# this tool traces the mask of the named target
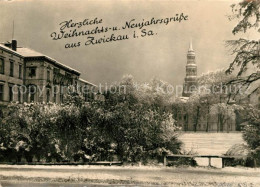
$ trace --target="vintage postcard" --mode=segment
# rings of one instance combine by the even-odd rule
[[[19,186],[142,186],[260,186],[260,16],[260,0],[140,0],[97,0],[0,0],[0,187]]]

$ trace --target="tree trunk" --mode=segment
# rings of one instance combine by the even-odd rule
[[[219,128],[220,120],[220,114],[216,115],[218,116],[217,127],[217,132],[219,132]]]
[[[224,116],[220,114],[220,131],[223,132],[224,128]]]
[[[210,114],[209,108],[209,104],[207,107],[207,114],[206,121],[207,119],[206,126],[206,132],[210,131],[209,130],[209,112]]]
[[[199,119],[200,113],[200,108],[198,105],[197,110],[197,111],[195,119],[194,128],[194,132],[198,131],[197,130],[197,127]]]

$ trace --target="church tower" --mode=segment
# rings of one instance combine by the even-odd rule
[[[197,67],[195,57],[195,53],[192,47],[192,42],[190,42],[189,50],[188,51],[187,56],[186,73],[185,82],[183,88],[183,92],[182,96],[185,97],[189,97],[192,93],[192,92],[196,90],[197,86]]]

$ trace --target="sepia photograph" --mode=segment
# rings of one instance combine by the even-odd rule
[[[0,0],[0,187],[76,187],[99,186],[181,186],[246,187],[260,186],[260,0],[85,0]]]

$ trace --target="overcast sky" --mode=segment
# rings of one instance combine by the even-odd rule
[[[14,38],[18,40],[18,46],[28,47],[47,55],[81,72],[81,77],[96,84],[101,83],[109,83],[120,80],[124,74],[132,74],[137,81],[147,81],[154,77],[157,77],[174,85],[183,83],[185,74],[186,56],[190,39],[192,38],[194,48],[198,67],[198,74],[218,69],[227,67],[232,59],[224,45],[224,41],[230,39],[234,38],[231,31],[236,22],[230,22],[226,16],[231,14],[231,7],[232,1],[166,1],[74,1],[6,1],[0,0],[0,41],[12,40],[12,21],[15,20],[15,27]],[[59,23],[71,19],[75,22],[96,18],[104,19],[99,26],[123,26],[125,22],[135,18],[137,21],[150,20],[152,17],[157,18],[162,18],[171,17],[178,13],[183,13],[188,15],[189,20],[181,23],[171,23],[166,26],[162,24],[148,27],[146,29],[153,30],[157,35],[135,39],[132,38],[128,40],[108,43],[90,46],[82,46],[78,48],[67,49],[63,46],[67,43],[71,43],[80,41],[84,43],[88,37],[70,38],[56,41],[51,39],[50,34],[55,31],[59,31]],[[117,33],[132,35],[134,29],[117,32]],[[105,36],[110,36],[111,32],[94,36],[97,38]],[[92,26],[84,26],[85,30],[94,28]],[[253,37],[248,34],[243,34],[244,38]]]

